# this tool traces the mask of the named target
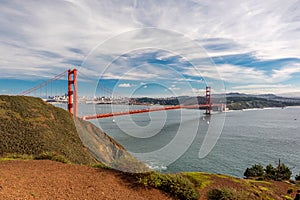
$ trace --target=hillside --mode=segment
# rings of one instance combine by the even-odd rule
[[[215,200],[219,199],[230,200],[279,200],[293,200],[296,194],[300,192],[300,183],[294,184],[287,182],[255,180],[237,178],[226,175],[218,174],[213,174],[202,172],[186,172],[182,174],[193,182],[200,193],[200,200]],[[210,193],[215,197],[220,197],[220,191],[222,191],[222,198],[213,198],[209,199],[207,194]]]
[[[25,154],[35,156],[45,156],[44,154],[51,154],[63,156],[72,163],[83,164],[92,164],[97,162],[96,159],[106,165],[119,169],[124,169],[129,168],[133,170],[140,171],[144,170],[145,166],[134,158],[119,144],[91,123],[76,118],[76,127],[73,118],[68,112],[60,108],[55,107],[37,98],[21,96],[4,96],[3,94],[0,98],[0,157],[7,154]]]
[[[69,161],[80,164],[89,164],[95,162],[94,158],[88,153],[82,144],[77,134],[72,117],[65,111],[43,102],[41,99],[21,96],[0,96],[0,155],[11,153],[18,154],[27,154],[36,156],[46,152],[54,152],[66,157]]]
[[[260,95],[251,95],[236,93],[230,93],[226,95],[227,106],[229,110],[238,110],[254,108],[258,108],[277,107],[296,106],[300,105],[300,99],[296,98],[287,98],[274,95],[270,94]]]
[[[245,97],[241,98],[240,96],[239,98],[233,97],[228,97],[227,100],[227,105],[226,105],[229,110],[238,110],[254,108],[258,108],[275,107],[281,107],[297,105],[297,104],[292,103],[269,100],[261,98],[251,97]]]

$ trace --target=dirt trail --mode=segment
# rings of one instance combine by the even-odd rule
[[[137,199],[158,199],[162,200],[167,199],[171,199],[158,190],[132,187],[132,184],[122,178],[122,174],[118,172],[110,170],[96,169],[90,167],[78,165],[71,165],[45,160],[38,161],[34,160],[26,161],[17,160],[13,161],[6,161],[0,162],[0,199],[10,200],[41,199],[53,200],[54,199],[93,200],[108,199],[106,200],[117,199],[122,199],[126,200]]]

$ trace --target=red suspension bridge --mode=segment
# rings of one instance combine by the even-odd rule
[[[18,95],[27,95],[35,93],[39,90],[41,95],[42,88],[46,88],[44,95],[47,98],[48,85],[51,85],[51,94],[52,92],[52,86],[54,82],[60,80],[67,74],[67,90],[68,90],[66,99],[68,104],[68,111],[77,118],[78,116],[78,109],[77,74],[77,69],[70,69],[40,84],[21,93]],[[211,97],[211,87],[206,86],[205,95],[205,104],[187,105],[164,106],[164,107],[133,110],[126,111],[120,112],[115,112],[96,114],[94,115],[80,116],[81,119],[88,120],[102,118],[115,117],[113,116],[129,115],[143,113],[154,112],[166,110],[185,109],[205,109],[205,114],[210,115],[213,107],[217,107],[223,110],[224,108],[224,104],[213,104]],[[112,92],[109,89],[101,86],[104,90]]]

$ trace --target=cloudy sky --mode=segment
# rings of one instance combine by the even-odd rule
[[[58,0],[24,1],[0,0],[0,94],[17,94],[66,70],[75,67],[79,69],[79,91],[81,95],[92,95],[101,92],[103,86],[123,95],[169,96],[201,93],[206,84],[211,85],[216,92],[222,91],[222,87],[228,92],[290,94],[300,96],[300,0],[294,0],[246,0],[242,1],[234,0],[219,1],[203,0],[146,1],[76,0]]]

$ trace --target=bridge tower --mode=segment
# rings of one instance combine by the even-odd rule
[[[77,90],[77,69],[70,70],[69,68],[68,73],[68,111],[76,117],[78,116],[78,107]]]
[[[211,113],[211,106],[212,108],[211,103],[212,105],[211,100],[211,87],[207,86],[206,87],[206,110],[205,114],[208,115],[212,114]]]

